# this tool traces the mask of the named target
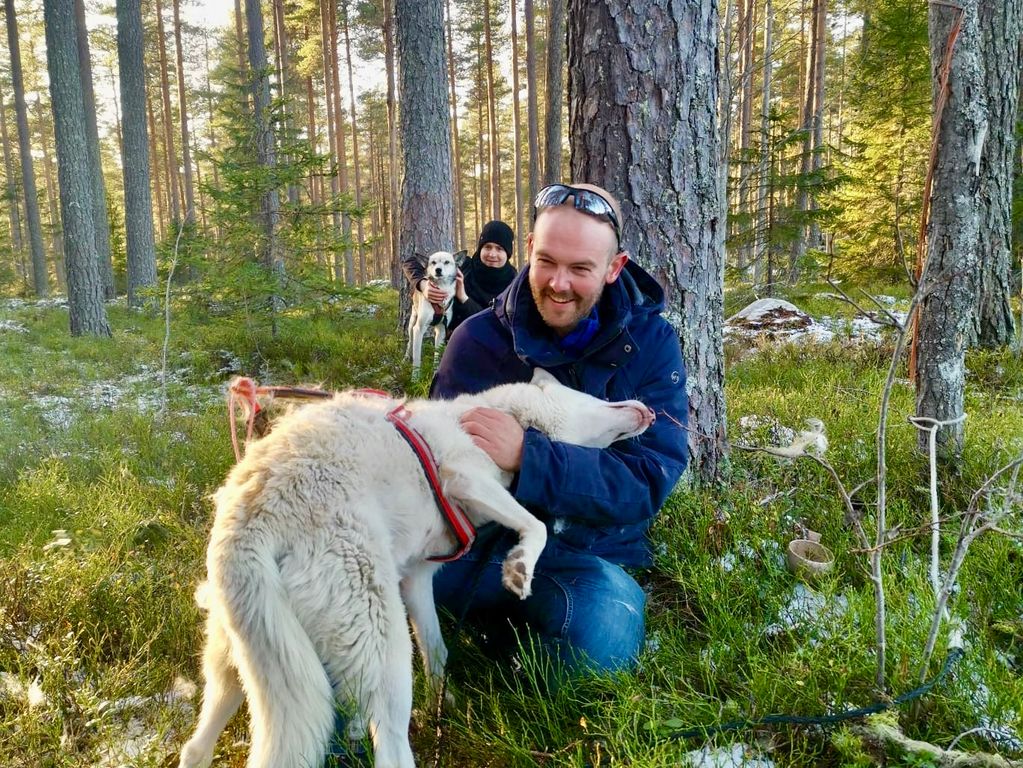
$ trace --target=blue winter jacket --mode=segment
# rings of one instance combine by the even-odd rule
[[[516,499],[546,523],[550,537],[571,548],[592,553],[624,566],[647,566],[652,558],[647,534],[651,521],[685,470],[688,455],[686,430],[688,407],[685,373],[677,333],[661,315],[664,293],[654,279],[639,266],[629,261],[616,282],[606,286],[598,308],[601,328],[578,359],[565,355],[535,308],[525,268],[490,308],[466,320],[452,335],[432,384],[431,397],[444,398],[473,393],[504,383],[530,381],[534,367],[543,367],[566,385],[606,400],[639,399],[655,411],[657,421],[643,435],[616,443],[607,449],[594,449],[553,441],[533,428],[526,431],[521,468],[511,489]]]

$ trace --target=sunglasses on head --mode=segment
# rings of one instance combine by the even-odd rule
[[[562,184],[554,184],[541,189],[534,200],[534,224],[539,211],[544,208],[562,205],[572,196],[575,209],[606,221],[611,225],[617,239],[617,248],[621,248],[621,228],[613,207],[609,201],[599,194],[591,190],[578,188]]]

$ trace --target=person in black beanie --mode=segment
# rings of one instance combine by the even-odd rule
[[[461,266],[462,278],[456,282],[456,302],[454,306],[452,322],[448,330],[449,335],[466,318],[483,310],[512,282],[517,272],[509,260],[513,251],[514,233],[510,226],[503,221],[495,220],[487,223],[482,229],[476,250],[472,257]]]

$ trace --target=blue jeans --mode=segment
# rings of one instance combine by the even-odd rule
[[[466,623],[483,631],[489,641],[497,640],[497,649],[514,645],[517,633],[526,629],[554,661],[569,674],[627,669],[634,664],[644,641],[645,626],[644,617],[645,595],[641,587],[623,568],[591,554],[568,548],[550,538],[536,566],[531,595],[524,601],[505,589],[501,583],[502,563],[509,549],[516,543],[516,534],[492,524],[482,528],[471,551],[458,560],[445,565],[434,578],[435,601],[458,620],[464,614]]]

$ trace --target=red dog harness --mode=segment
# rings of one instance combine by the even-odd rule
[[[460,507],[450,502],[442,491],[437,463],[430,448],[420,433],[407,422],[412,413],[400,402],[396,407],[387,413],[385,417],[409,445],[419,461],[428,480],[435,500],[449,529],[457,542],[456,549],[445,555],[429,556],[428,560],[438,562],[448,562],[458,559],[468,552],[474,542],[476,533],[474,526]],[[261,410],[256,396],[262,394],[289,399],[326,399],[332,397],[332,393],[318,389],[309,389],[281,386],[258,386],[250,377],[236,377],[229,386],[229,410],[232,441],[237,461],[240,457],[235,424],[235,404],[240,401],[246,412],[246,442],[250,440],[256,415]],[[359,394],[390,398],[389,393],[373,389],[360,389],[354,391]]]

